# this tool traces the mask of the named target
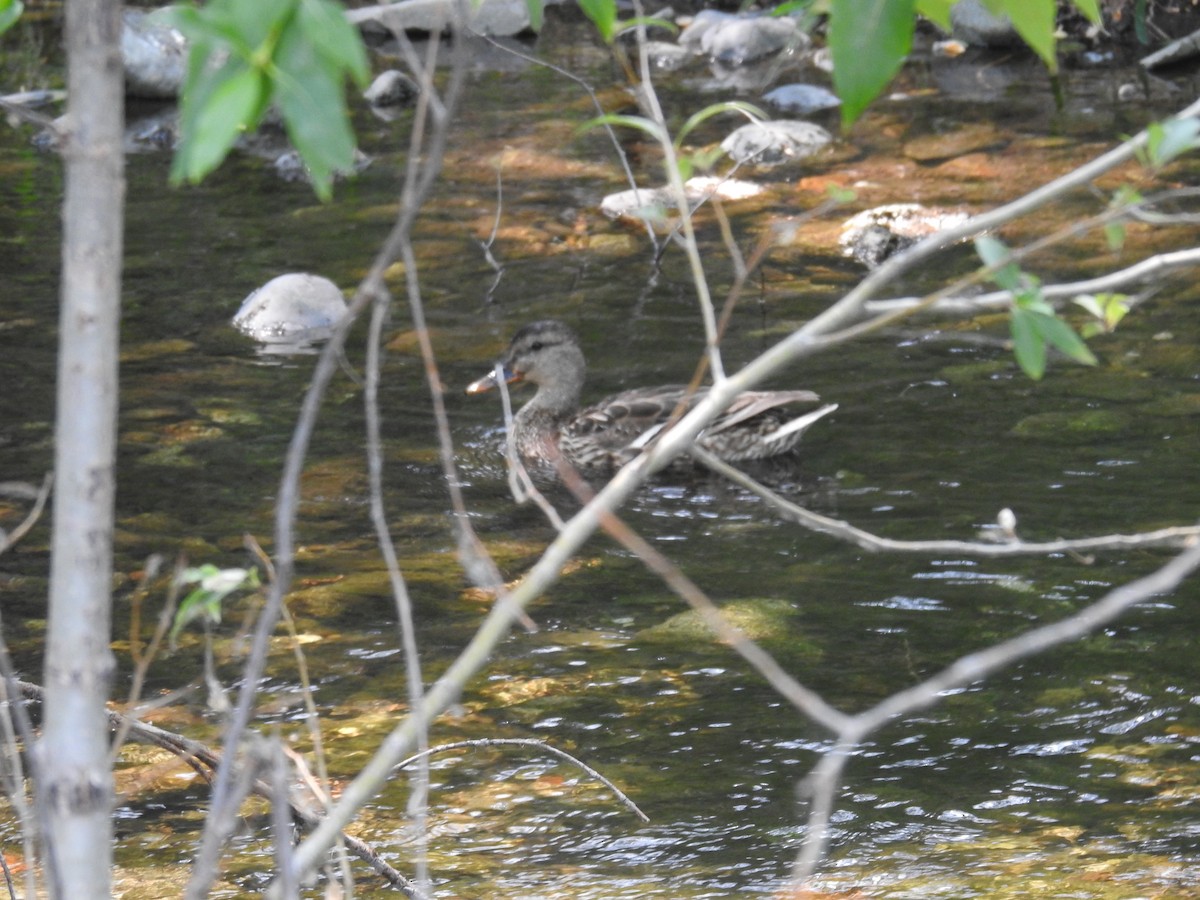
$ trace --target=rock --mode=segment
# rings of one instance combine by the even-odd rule
[[[738,163],[751,163],[761,166],[774,166],[803,159],[811,156],[832,142],[833,136],[825,129],[812,123],[786,120],[775,120],[751,123],[737,129],[721,143],[721,147]]]
[[[1007,16],[992,13],[981,0],[960,0],[950,8],[950,18],[954,37],[970,45],[1000,48],[1016,46],[1022,43],[1020,36]]]
[[[889,257],[905,249],[930,234],[959,225],[970,217],[966,211],[931,208],[913,203],[902,203],[882,206],[862,211],[845,222],[839,239],[844,255],[851,257],[870,268],[875,268]]]
[[[162,15],[135,9],[124,10],[121,38],[121,51],[125,74],[126,92],[132,96],[156,99],[168,99],[177,97],[183,83],[188,52],[184,36],[176,29],[165,22]]]
[[[687,49],[672,43],[661,41],[648,41],[644,44],[648,60],[652,68],[664,71],[673,71],[684,66],[691,56]]]
[[[711,10],[704,10],[696,15],[679,37],[679,44],[693,54],[702,54],[726,65],[741,65],[778,52],[790,46],[806,49],[810,43],[808,36],[798,28],[795,20],[789,17],[777,17],[727,14]]]
[[[825,88],[816,85],[802,84],[790,84],[777,87],[764,95],[763,100],[768,104],[782,111],[800,115],[806,115],[823,110],[839,107],[841,103],[840,98]]]
[[[124,143],[126,152],[151,152],[174,149],[178,136],[178,110],[173,106],[163,109],[156,103],[157,111],[147,115],[129,118],[126,125]]]
[[[329,279],[306,273],[289,273],[275,278],[251,293],[244,301],[231,322],[236,329],[260,342],[302,349],[314,342],[328,338],[348,308],[341,290]]]
[[[376,107],[385,107],[406,105],[419,94],[419,86],[407,75],[397,70],[386,70],[378,75],[362,96],[368,103]]]
[[[1037,413],[1026,417],[1014,425],[1010,432],[1013,436],[1062,445],[1087,445],[1098,439],[1114,435],[1131,426],[1132,420],[1128,415],[1107,409],[1087,409],[1082,411]]]
[[[358,27],[395,33],[412,31],[440,33],[446,30],[453,17],[458,14],[459,5],[453,0],[404,0],[393,4],[384,4],[347,11],[346,15],[350,22]],[[482,0],[464,6],[468,10],[466,24],[469,29],[479,34],[494,36],[509,36],[530,30],[531,22],[525,0]]]
[[[608,195],[601,202],[601,211],[610,218],[626,217],[660,219],[670,214],[674,208],[674,199],[668,187],[624,191]],[[689,202],[694,205],[713,197],[728,202],[748,199],[765,193],[763,188],[751,182],[705,176],[699,176],[688,180],[684,186]]]
[[[308,183],[311,179],[309,171],[298,151],[291,149],[282,152],[274,158],[273,165],[276,172],[284,181],[293,182],[303,181]],[[371,163],[372,159],[355,147],[354,154],[354,159],[350,170],[338,170],[333,173],[334,180],[350,177],[366,169]]]

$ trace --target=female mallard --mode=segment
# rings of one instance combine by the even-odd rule
[[[579,403],[587,365],[574,332],[560,321],[546,320],[525,326],[516,333],[500,363],[507,383],[529,382],[537,386],[537,393],[515,414],[514,434],[517,451],[526,458],[552,461],[561,456],[580,469],[616,468],[632,459],[666,423],[686,396],[688,410],[709,390],[703,387],[689,395],[684,385],[633,389],[608,398],[579,412]],[[792,451],[808,426],[837,408],[834,403],[792,419],[780,408],[793,403],[816,403],[820,398],[812,391],[747,391],[736,396],[730,406],[701,432],[696,443],[713,454],[729,462],[769,458]],[[468,385],[467,394],[481,393],[498,386],[494,372]]]

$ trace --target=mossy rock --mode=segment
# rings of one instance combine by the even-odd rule
[[[793,657],[797,654],[809,660],[817,660],[821,654],[821,650],[798,631],[798,610],[792,602],[780,599],[755,598],[731,601],[720,606],[721,613],[729,623],[749,638],[773,652]],[[637,640],[645,642],[684,643],[695,646],[714,645],[720,640],[697,610],[688,609],[641,631],[635,636]]]
[[[995,376],[1011,373],[1014,368],[1010,360],[986,360],[943,367],[939,373],[942,378],[951,384],[957,386],[973,385],[978,383],[991,381]]]
[[[1139,407],[1139,411],[1149,416],[1173,418],[1183,417],[1200,416],[1200,393],[1186,393],[1162,398]]]
[[[1129,416],[1109,410],[1091,409],[1071,412],[1051,412],[1034,414],[1023,419],[1012,428],[1011,432],[1014,436],[1052,443],[1065,444],[1087,443],[1101,436],[1117,434],[1126,428],[1130,421]]]

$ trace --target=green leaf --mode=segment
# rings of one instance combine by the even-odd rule
[[[606,114],[594,118],[583,123],[576,129],[578,133],[607,125],[613,125],[633,128],[642,131],[654,139],[661,141],[667,138],[665,132],[653,121],[645,117],[616,114]]]
[[[1056,315],[1040,313],[1033,313],[1033,325],[1044,340],[1072,359],[1087,365],[1095,365],[1097,360],[1081,338],[1070,326],[1067,322]]]
[[[276,57],[276,98],[290,139],[306,165],[315,191],[323,201],[332,196],[332,180],[335,172],[348,171],[353,167],[355,143],[348,121],[341,70],[329,63],[299,28],[288,28],[281,37]]]
[[[830,183],[825,189],[825,193],[829,200],[838,204],[847,204],[853,202],[857,197],[856,193],[853,189]]]
[[[1033,319],[1036,314],[1015,306],[1011,309],[1010,330],[1014,345],[1014,354],[1018,364],[1028,377],[1036,381],[1044,377],[1046,358],[1045,342],[1034,324]]]
[[[580,8],[584,14],[595,26],[605,44],[612,45],[616,35],[617,9],[615,0],[578,0]]]
[[[686,135],[708,119],[716,115],[726,112],[737,112],[743,114],[752,121],[765,121],[768,117],[765,112],[752,104],[742,101],[728,101],[707,106],[691,116],[680,128],[674,142],[676,147],[681,146]]]
[[[241,133],[255,126],[264,106],[267,86],[260,72],[247,68],[239,61],[231,60],[202,87],[203,97],[191,100],[191,107],[182,118],[181,150],[176,159],[177,169],[173,169],[172,178],[198,181],[218,166]]]
[[[915,12],[933,22],[944,31],[950,32],[952,27],[950,19],[950,9],[956,0],[915,0]]]
[[[1052,74],[1057,72],[1057,61],[1055,49],[1056,9],[1055,0],[985,0],[985,4],[991,11],[1008,16],[1019,35],[1039,56]]]
[[[306,39],[312,42],[328,65],[346,71],[361,88],[369,84],[370,68],[363,42],[357,29],[352,26],[340,6],[327,0],[301,0],[295,24]]]
[[[24,8],[21,0],[0,0],[0,35],[16,23],[22,14]]]
[[[1109,249],[1115,253],[1123,249],[1126,238],[1127,230],[1124,222],[1107,222],[1103,227],[1106,242]]]
[[[1200,146],[1196,136],[1200,135],[1200,120],[1194,118],[1170,119],[1162,123],[1158,139],[1155,143],[1151,156],[1154,165],[1163,166],[1180,156]]]
[[[544,19],[544,13],[543,0],[526,0],[526,5],[529,16],[531,29],[535,32],[540,32],[542,28]]]
[[[678,26],[674,23],[666,19],[651,17],[636,17],[620,21],[615,33],[617,35],[623,34],[639,26],[652,27],[660,28],[674,33],[678,31]]]
[[[1101,25],[1102,21],[1101,14],[1097,0],[1073,0],[1074,5],[1093,25]]]
[[[174,646],[179,633],[187,624],[198,619],[216,623],[221,621],[221,604],[230,594],[243,589],[256,589],[261,586],[256,569],[247,570],[235,568],[221,569],[210,563],[199,567],[185,569],[177,578],[178,585],[192,584],[197,585],[182,601],[176,614],[169,636],[170,644]]]
[[[899,69],[911,48],[914,25],[914,0],[831,0],[828,42],[834,63],[833,80],[837,94],[842,100],[842,128],[848,128],[869,104],[888,84]]]
[[[1099,295],[1081,295],[1074,298],[1073,302],[1093,316],[1097,322],[1087,324],[1081,330],[1085,337],[1094,334],[1112,332],[1132,307],[1127,294],[1105,293]]]
[[[277,35],[291,19],[297,9],[298,0],[256,0],[249,2],[242,0],[214,0],[205,8],[216,7],[229,17],[241,38],[251,47],[263,52],[265,59],[270,58]]]
[[[777,6],[770,9],[767,14],[772,17],[779,17],[788,16],[798,13],[812,13],[814,7],[819,7],[823,0],[784,0],[786,1]]]
[[[981,235],[974,240],[977,253],[986,266],[997,269],[990,278],[1000,287],[1015,294],[1021,292],[1025,287],[1020,269],[1015,262],[1011,262],[1011,251],[1002,241],[989,235]]]

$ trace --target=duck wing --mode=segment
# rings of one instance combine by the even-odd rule
[[[775,391],[746,391],[738,394],[728,408],[712,422],[706,430],[706,434],[712,435],[738,426],[765,413],[793,403],[819,403],[820,397],[812,391],[803,390]],[[782,420],[788,418],[784,413],[777,413],[777,419]]]
[[[573,433],[624,447],[668,420],[687,390],[684,386],[664,386],[659,388],[630,390],[607,398],[599,403],[580,412],[569,425]]]

